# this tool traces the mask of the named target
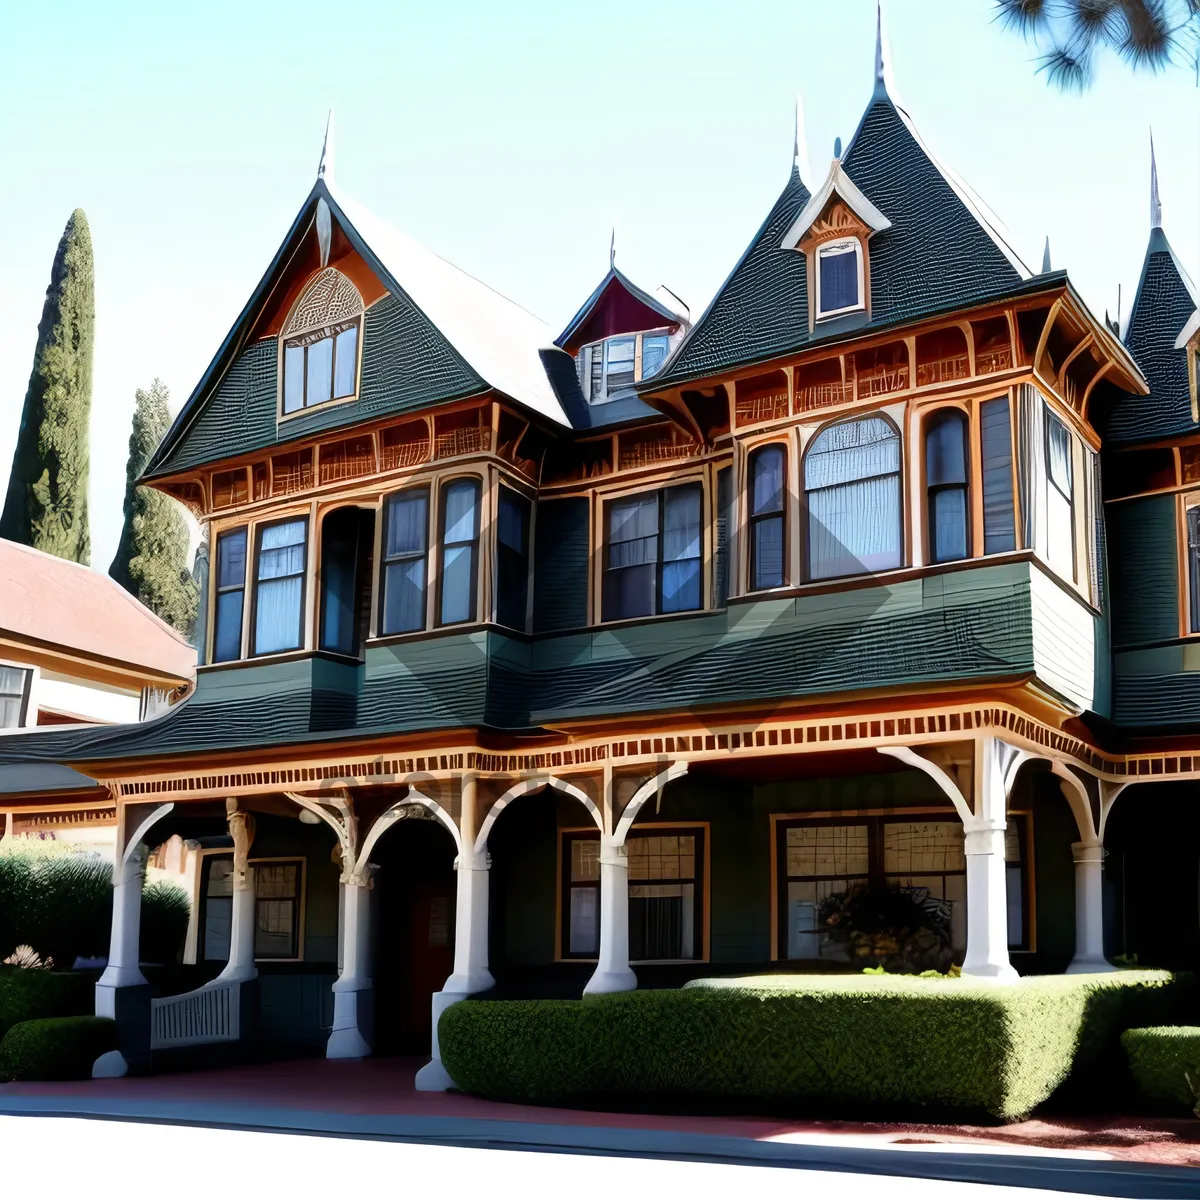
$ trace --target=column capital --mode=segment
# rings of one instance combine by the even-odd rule
[[[1075,863],[1098,862],[1102,864],[1108,852],[1099,841],[1082,841],[1072,843],[1071,848]]]
[[[492,864],[492,859],[489,851],[485,850],[480,852],[469,851],[463,851],[454,859],[454,870],[484,872],[489,871]]]

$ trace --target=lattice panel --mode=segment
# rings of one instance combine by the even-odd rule
[[[363,311],[362,298],[352,282],[337,269],[329,267],[317,274],[304,290],[294,306],[283,331],[285,336],[305,330],[316,328],[360,315]]]

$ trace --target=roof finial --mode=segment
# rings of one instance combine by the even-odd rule
[[[615,267],[615,224],[611,227],[610,246],[610,256],[609,260],[610,270]]]
[[[1043,274],[1050,272],[1052,268],[1051,266],[1050,245],[1048,234],[1045,239],[1044,247],[1041,270]]]
[[[891,58],[890,49],[887,44],[882,13],[882,0],[877,0],[877,18],[874,93],[874,98],[889,97],[892,83]]]
[[[805,132],[802,97],[798,94],[796,99],[793,166],[795,172],[804,184],[811,189],[808,150]]]
[[[332,182],[334,177],[334,113],[331,107],[328,112],[326,128],[317,177]]]
[[[1162,211],[1159,193],[1157,172],[1152,131],[1151,129],[1150,138],[1151,173],[1150,218],[1151,229],[1159,229],[1162,225]]]

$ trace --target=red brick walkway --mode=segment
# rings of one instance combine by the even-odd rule
[[[453,1093],[417,1093],[411,1084],[418,1062],[400,1059],[370,1059],[359,1062],[330,1062],[320,1058],[141,1078],[65,1083],[16,1083],[0,1085],[0,1107],[7,1097],[25,1096],[59,1100],[66,1111],[74,1100],[114,1099],[152,1106],[155,1101],[203,1105],[210,1111],[223,1105],[338,1114],[342,1116],[419,1116],[688,1133],[814,1145],[898,1149],[970,1150],[997,1153],[1069,1155],[1181,1166],[1200,1166],[1200,1119],[1104,1117],[1036,1119],[1004,1126],[857,1123],[841,1121],[793,1121],[770,1118],[594,1112],[499,1103]]]

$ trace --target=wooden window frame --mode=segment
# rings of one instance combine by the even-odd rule
[[[831,237],[820,242],[813,248],[814,290],[814,320],[815,324],[849,314],[864,311],[866,307],[864,279],[865,273],[865,257],[862,239],[854,234],[841,237]],[[853,248],[856,258],[857,302],[852,305],[826,311],[821,307],[821,259],[834,250],[843,251],[848,246]]]
[[[326,326],[319,326],[280,337],[280,397],[279,417],[282,422],[298,417],[306,413],[354,401],[359,397],[361,382],[360,377],[365,312],[356,317],[343,319]],[[354,388],[345,396],[332,395],[327,399],[310,404],[307,397],[309,349],[325,340],[332,340],[330,372],[331,393],[334,388],[337,375],[338,337],[352,328],[356,329],[354,376]],[[287,351],[291,348],[302,349],[302,397],[300,407],[290,411],[286,411]]]
[[[931,567],[978,557],[975,551],[976,506],[982,511],[982,487],[976,488],[976,458],[982,463],[981,431],[979,418],[980,404],[967,407],[956,404],[941,404],[922,411],[920,447],[923,511],[923,526],[927,543],[927,557]],[[933,424],[945,421],[949,414],[956,414],[962,425],[964,449],[964,483],[931,485],[928,479],[928,456],[929,434]],[[937,492],[961,488],[965,494],[965,554],[958,558],[936,559],[934,555],[936,542],[935,533],[933,495]],[[973,453],[976,441],[980,444],[978,453]]]
[[[673,959],[631,960],[632,966],[676,965],[682,966],[710,963],[711,882],[710,878],[711,838],[710,821],[635,822],[626,837],[626,844],[633,837],[675,833],[696,833],[701,839],[701,852],[696,855],[698,862],[696,875],[693,881],[698,892],[695,902],[700,929],[699,934],[700,954],[691,958]],[[569,932],[569,891],[571,887],[568,844],[572,840],[599,840],[599,830],[594,825],[558,828],[558,862],[556,896],[555,943],[555,963],[597,963],[598,957],[566,954],[564,950]],[[595,885],[598,893],[601,885],[598,877]]]
[[[4,692],[1,697],[8,699],[19,698],[18,718],[16,726],[0,727],[0,732],[23,729],[27,727],[35,668],[28,665],[7,660],[0,660],[0,668],[18,671],[22,673],[21,693]]]
[[[379,543],[378,563],[374,581],[376,592],[374,600],[378,637],[395,637],[423,633],[429,630],[429,613],[428,609],[433,541],[431,537],[434,508],[434,488],[431,480],[387,492],[380,498]],[[388,525],[390,521],[390,504],[393,499],[412,492],[424,492],[426,500],[426,520],[424,557],[425,565],[425,578],[422,591],[423,624],[419,629],[385,632],[384,627],[387,569],[391,563],[415,560],[416,555],[386,557]]]
[[[248,615],[249,659],[271,658],[278,655],[299,653],[307,647],[306,620],[311,580],[311,560],[312,519],[309,514],[294,514],[265,521],[256,522],[254,526],[254,550],[252,562],[248,567],[252,589],[252,595]],[[301,523],[305,527],[304,554],[304,567],[298,576],[301,580],[297,646],[287,649],[258,652],[257,647],[256,626],[259,586],[262,581],[258,578],[259,560],[262,548],[262,536],[265,530],[280,525]],[[281,578],[294,578],[297,576],[287,576]]]
[[[300,864],[294,934],[297,951],[296,957],[268,956],[254,956],[255,963],[293,963],[305,961],[307,878],[307,856],[291,854],[248,859],[248,867],[254,868],[261,864],[296,863]],[[208,963],[220,963],[219,959],[205,958],[205,912],[208,882],[212,863],[219,859],[233,859],[233,850],[225,848],[199,850],[199,861],[196,872],[194,911],[196,923],[196,930],[193,965]],[[258,898],[256,893],[254,909],[254,921],[256,927]],[[250,935],[253,942],[255,930]]]
[[[251,524],[243,522],[217,531],[214,538],[214,561],[212,565],[212,576],[214,583],[211,600],[212,618],[209,624],[209,637],[210,645],[207,660],[210,664],[218,665],[215,655],[218,639],[217,619],[220,611],[219,600],[222,594],[241,590],[242,595],[241,616],[238,631],[238,652],[236,656],[219,660],[221,664],[243,660],[246,656],[247,594],[250,589],[250,575],[253,559],[251,552],[253,542]],[[245,548],[243,578],[239,587],[231,585],[223,589],[220,585],[221,543],[224,538],[240,532],[245,535]]]
[[[746,511],[745,530],[747,595],[768,595],[791,586],[792,570],[791,523],[789,519],[789,502],[791,498],[791,465],[793,458],[793,447],[790,438],[777,437],[755,443],[746,449],[746,481],[744,491]],[[781,508],[764,514],[753,514],[754,465],[759,453],[777,446],[783,452],[783,496]],[[767,519],[782,519],[782,546],[783,558],[780,584],[766,587],[758,586],[755,575],[756,526]]]
[[[1071,425],[1060,416],[1042,395],[1042,454],[1046,495],[1046,563],[1058,575],[1058,566],[1051,561],[1049,515],[1049,497],[1051,488],[1068,502],[1070,514],[1071,544],[1071,577],[1065,581],[1078,589],[1080,573],[1078,559],[1079,555],[1077,521],[1078,470],[1076,460],[1077,439]],[[1050,434],[1052,421],[1062,428],[1067,438],[1068,450],[1067,460],[1070,473],[1071,495],[1066,497],[1054,480],[1051,470]]]
[[[526,634],[529,630],[532,612],[534,580],[533,575],[534,558],[533,541],[535,500],[524,492],[513,487],[501,478],[496,481],[496,532],[494,562],[494,590],[493,619],[499,627]],[[526,506],[525,536],[526,544],[525,558],[526,580],[524,618],[520,626],[507,625],[500,620],[500,524],[499,520],[500,508],[506,492]]]
[[[445,629],[465,627],[479,623],[480,602],[479,587],[484,517],[483,504],[485,492],[484,481],[478,474],[457,474],[441,480],[438,486],[437,539],[437,561],[438,567],[435,593],[434,628]],[[469,545],[473,547],[470,589],[470,615],[460,621],[443,621],[442,616],[445,571],[446,537],[446,506],[445,499],[448,489],[458,482],[471,482],[475,489],[475,530],[473,539],[449,543],[453,547]]]
[[[645,377],[642,368],[644,339],[648,337],[667,337],[667,358],[671,353],[670,339],[673,334],[669,325],[635,332],[615,333],[581,346],[577,354],[577,371],[585,401],[590,405],[600,406],[611,402],[615,397],[609,395],[608,384],[608,346],[610,342],[629,338],[634,340],[634,383],[642,382]],[[603,395],[593,397],[591,389],[591,363],[598,347],[603,355],[601,377],[604,388]]]

